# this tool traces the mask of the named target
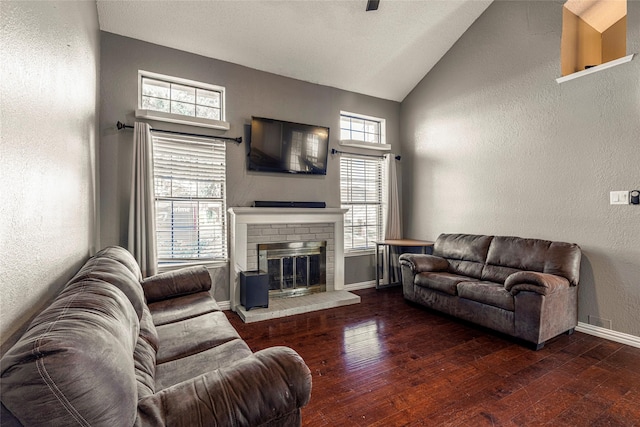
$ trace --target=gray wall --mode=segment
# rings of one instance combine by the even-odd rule
[[[0,208],[0,272],[0,333],[3,352],[26,323],[56,293],[93,251],[96,226],[96,204],[95,161],[99,59],[99,32],[95,2],[4,2],[0,3],[2,17],[1,56],[1,115],[2,129],[0,186],[2,197]]]
[[[131,131],[117,131],[114,124],[119,120],[132,125],[135,120],[134,113],[137,103],[137,72],[142,70],[219,85],[226,87],[227,120],[231,127],[227,133],[158,122],[150,122],[159,128],[229,136],[244,136],[252,115],[326,126],[330,127],[330,148],[338,148],[340,109],[387,119],[387,140],[396,152],[399,148],[399,103],[361,95],[324,86],[304,82],[189,53],[160,46],[108,33],[101,32],[101,47],[100,182],[101,245],[105,246],[113,244],[126,245],[129,191],[128,179],[131,167]],[[227,206],[250,206],[255,200],[324,201],[330,207],[340,207],[339,182],[339,158],[330,156],[327,177],[294,176],[248,172],[246,165],[247,146],[230,143],[227,147]],[[223,301],[229,298],[228,281],[216,283],[216,298]],[[356,277],[349,258],[345,266],[348,278],[356,282],[368,280],[369,274],[364,270],[364,278]],[[217,278],[225,276],[218,273]]]
[[[560,76],[560,44],[562,21],[562,2],[540,1],[497,2],[493,3],[403,102],[401,106],[405,225],[408,236],[431,239],[444,232],[510,235],[576,242],[584,249],[579,296],[579,321],[589,323],[589,316],[611,320],[614,331],[640,336],[640,206],[609,206],[609,191],[638,189],[640,185],[640,58],[614,68],[558,85],[554,79]],[[627,53],[640,53],[640,2],[629,1]]]

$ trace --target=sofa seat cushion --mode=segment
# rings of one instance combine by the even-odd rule
[[[458,283],[457,288],[458,296],[481,303],[490,305],[510,311],[515,311],[514,298],[512,294],[504,288],[502,284],[486,281],[476,281],[472,282],[464,282]]]
[[[457,287],[458,283],[473,280],[466,276],[458,275],[450,273],[440,272],[423,272],[416,275],[414,281],[415,285],[440,291],[452,295],[457,295]]]
[[[162,390],[177,384],[194,378],[204,373],[214,371],[218,369],[233,365],[239,360],[243,359],[250,356],[252,352],[245,342],[240,339],[235,339],[198,353],[182,358],[159,364],[156,367],[156,376],[155,381],[156,391]]]
[[[159,326],[188,319],[212,312],[222,311],[218,305],[208,292],[198,292],[196,293],[151,303],[148,306],[151,312],[154,324]]]
[[[223,312],[213,312],[181,321],[168,324],[157,327],[160,345],[157,356],[157,363],[163,363],[195,354],[220,345],[232,340],[241,338],[228,320]]]

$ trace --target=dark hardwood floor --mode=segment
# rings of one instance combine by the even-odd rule
[[[226,314],[254,352],[277,344],[294,348],[304,359],[312,372],[313,382],[311,401],[302,411],[304,426],[565,426],[640,426],[640,349],[577,332],[571,336],[563,335],[553,339],[537,352],[506,337],[405,302],[400,287],[382,290],[368,289],[355,292],[363,298],[360,304],[245,325],[232,311]]]

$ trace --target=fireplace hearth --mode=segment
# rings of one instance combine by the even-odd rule
[[[326,291],[326,241],[318,241],[316,242],[291,242],[258,244],[258,261],[259,269],[268,273],[269,289],[269,298],[288,298]]]

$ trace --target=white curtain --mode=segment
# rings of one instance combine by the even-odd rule
[[[157,256],[155,226],[155,205],[153,171],[153,153],[151,131],[150,125],[144,123],[136,122],[134,126],[133,156],[128,238],[128,250],[133,254],[141,269],[143,277],[147,277],[157,273]]]
[[[397,172],[395,155],[390,153],[386,156],[387,186],[385,207],[386,211],[384,229],[384,240],[403,239],[401,212],[400,208],[399,191]],[[392,283],[400,280],[398,257],[399,257],[401,248],[396,247],[386,246],[385,249],[391,251],[390,258],[385,255],[385,259],[390,259],[391,263],[386,270],[390,276],[390,280]]]
[[[389,154],[386,159],[387,165],[387,172],[388,176],[387,183],[388,187],[386,205],[387,209],[384,233],[385,239],[403,239],[400,205],[397,172],[395,155]]]

